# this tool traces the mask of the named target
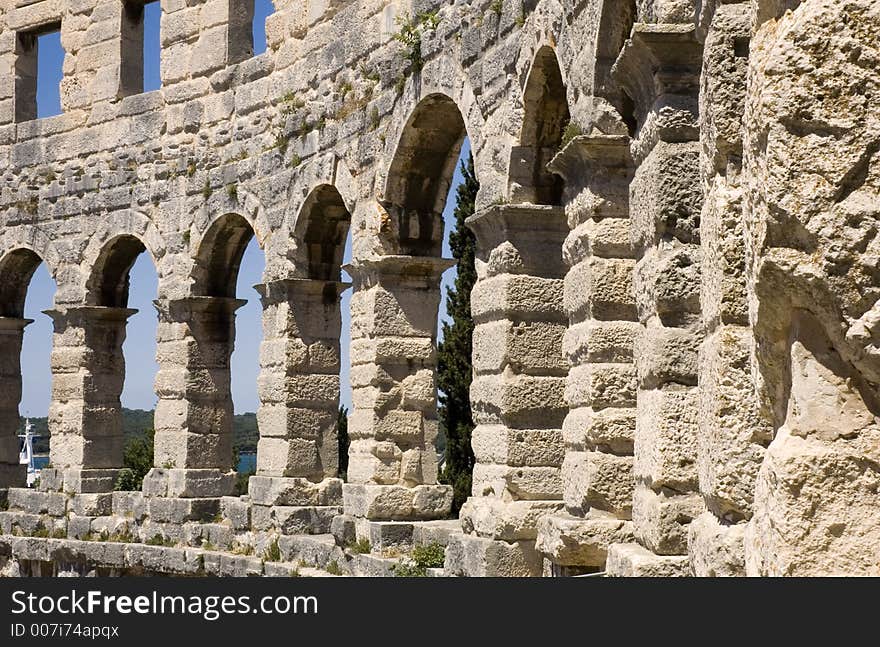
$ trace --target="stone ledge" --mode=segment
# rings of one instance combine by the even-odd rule
[[[539,521],[536,549],[553,563],[560,566],[605,567],[608,548],[611,544],[634,542],[632,522],[611,517],[601,518],[580,518],[565,514],[547,516]]]
[[[329,478],[316,483],[304,478],[286,477],[276,477],[255,475],[249,478],[248,487],[248,494],[252,503],[267,506],[341,506],[343,499],[342,488],[343,484],[342,480],[335,478]]]
[[[608,549],[608,555],[606,565],[606,572],[608,576],[619,577],[686,577],[692,575],[688,556],[658,556],[638,544],[632,543],[626,544],[612,544]]]
[[[442,519],[450,513],[452,501],[452,487],[444,485],[421,485],[410,487],[397,485],[351,484],[346,483],[342,486],[345,515],[380,521],[401,521]]]
[[[454,576],[483,577],[538,577],[542,575],[543,567],[541,558],[535,549],[533,541],[522,541],[511,543],[462,534],[451,535],[447,546],[444,567],[447,574]]]

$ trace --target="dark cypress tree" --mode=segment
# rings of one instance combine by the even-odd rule
[[[451,322],[443,322],[443,340],[438,346],[439,421],[446,438],[446,462],[440,477],[441,482],[452,485],[454,490],[453,511],[457,512],[470,494],[475,459],[471,445],[471,437],[474,426],[469,391],[472,379],[472,339],[474,326],[470,304],[471,292],[476,280],[475,259],[476,238],[465,224],[465,220],[474,213],[476,196],[479,188],[471,156],[466,164],[462,161],[461,168],[463,182],[456,188],[455,227],[450,236],[450,246],[453,257],[457,260],[457,275],[453,288],[447,290],[446,303]]]

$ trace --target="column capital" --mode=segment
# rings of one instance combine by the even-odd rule
[[[347,282],[333,281],[317,279],[301,278],[287,278],[254,285],[254,289],[259,293],[264,307],[286,301],[310,297],[322,299],[325,304],[329,305],[337,303],[342,293],[353,284]]]
[[[510,205],[496,205],[480,211],[467,219],[466,224],[475,234],[477,242],[477,257],[486,264],[484,268],[487,275],[508,274],[524,274],[548,278],[562,278],[566,269],[560,248],[569,231],[564,208],[559,206],[524,204]],[[478,276],[483,270],[478,266]]]
[[[23,331],[29,324],[33,323],[33,319],[10,317],[4,317],[0,317],[0,334],[8,334]]]
[[[424,284],[424,287],[435,288],[443,272],[457,264],[456,260],[431,256],[390,255],[357,260],[342,267],[353,277],[356,287],[367,288],[380,284],[389,283],[395,284],[404,283]]]
[[[51,317],[55,324],[74,324],[88,321],[93,322],[97,321],[112,322],[125,322],[128,318],[137,313],[138,309],[88,305],[81,305],[79,306],[59,306],[55,308],[44,310],[43,313]]]
[[[191,296],[178,299],[158,299],[153,301],[154,306],[161,317],[168,321],[186,321],[197,317],[206,318],[213,316],[229,316],[246,304],[247,300],[225,297],[203,296]]]
[[[703,45],[699,40],[696,28],[691,24],[640,24],[634,25],[631,37],[625,45],[612,69],[612,76],[634,102],[638,124],[644,128],[651,114],[655,112],[651,130],[662,141],[689,141],[699,138],[698,105]]]
[[[591,175],[596,171],[602,169],[618,169],[625,171],[632,168],[633,162],[630,150],[631,138],[627,135],[589,134],[576,136],[548,163],[548,169],[560,176],[569,184],[589,184]]]

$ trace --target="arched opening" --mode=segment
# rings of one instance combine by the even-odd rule
[[[56,285],[40,256],[28,249],[19,249],[9,253],[0,262],[0,380],[0,487],[20,487],[33,484],[38,472],[33,470],[28,474],[28,466],[20,464],[20,457],[26,441],[18,436],[25,431],[23,418],[30,419],[34,438],[32,444],[34,457],[33,468],[37,471],[48,463],[49,440],[47,422],[51,382],[50,357],[52,345],[52,322],[41,312],[52,307]]]
[[[611,71],[631,33],[638,15],[636,0],[606,0],[603,6],[596,44],[596,64],[594,74],[594,95],[608,100],[617,109],[628,129],[631,137],[635,135],[637,124],[634,102],[612,78]]]
[[[250,241],[254,236],[254,231],[246,219],[237,214],[231,213],[216,220],[209,228],[200,245],[193,274],[193,294],[199,296],[234,298],[237,287],[237,279],[242,259]]]
[[[560,204],[563,186],[561,178],[547,170],[547,165],[560,148],[564,131],[570,119],[565,88],[555,51],[546,45],[538,51],[528,77],[523,97],[524,107],[524,117],[519,146],[512,150],[510,170],[510,193],[512,202],[553,205]]]
[[[193,296],[179,300],[159,302],[160,318],[160,370],[157,378],[159,400],[156,416],[156,441],[154,463],[157,468],[215,470],[229,476],[215,481],[214,489],[218,495],[232,493],[233,447],[234,404],[232,394],[231,359],[236,339],[236,311],[248,302],[236,298],[244,257],[255,232],[248,221],[238,214],[230,213],[216,219],[208,228],[199,244],[191,277]],[[259,324],[251,322],[241,334],[241,339],[254,337],[259,341]],[[244,375],[255,360],[255,349],[240,355]],[[250,277],[252,264],[261,273],[259,253],[255,252],[245,265],[245,275]],[[246,408],[247,392],[245,388],[241,404]]]
[[[262,322],[263,310],[259,294],[255,288],[262,282],[265,265],[265,256],[255,237],[250,237],[241,258],[235,283],[235,298],[246,302],[236,311],[233,346],[230,360],[231,372],[231,393],[234,415],[232,423],[233,465],[239,476],[237,492],[246,493],[247,478],[256,471],[256,461],[259,432],[257,417],[259,402],[258,383],[260,368],[260,349],[262,337]]]
[[[465,122],[456,104],[448,96],[436,94],[427,97],[421,101],[406,124],[388,173],[384,206],[393,219],[400,253],[415,256],[438,256],[442,249],[443,221],[440,215],[443,211],[466,133]]]
[[[154,389],[154,380],[158,367],[156,360],[157,316],[153,303],[158,291],[158,274],[142,240],[127,234],[113,238],[105,244],[93,266],[87,282],[86,307],[63,309],[54,313],[56,330],[64,340],[67,329],[81,329],[82,343],[89,351],[82,365],[57,367],[64,380],[67,373],[82,372],[101,382],[101,389],[58,389],[52,405],[82,411],[82,429],[69,429],[67,425],[59,425],[70,443],[83,442],[83,467],[128,468],[118,476],[112,486],[118,489],[139,490],[150,465],[149,459],[131,458],[144,454],[133,449],[138,446],[152,452],[153,412],[157,399]]]
[[[351,216],[339,192],[331,185],[321,185],[312,191],[301,209],[294,228],[296,277],[269,282],[260,286],[264,309],[263,365],[261,370],[260,443],[257,458],[257,474],[261,477],[287,477],[304,478],[317,482],[338,476],[340,462],[339,426],[341,421],[340,402],[341,342],[342,326],[341,295],[349,286],[340,282],[341,268],[347,243]]]
[[[444,227],[443,214],[466,133],[465,120],[452,98],[437,93],[423,99],[406,122],[388,171],[383,200],[382,231],[389,252],[382,257],[358,259],[353,265],[352,326],[351,342],[353,402],[347,487],[355,490],[377,485],[396,488],[401,509],[383,511],[383,518],[435,518],[447,514],[451,505],[451,488],[438,485],[438,460],[435,444],[438,434],[437,389],[436,384],[438,309],[441,298],[441,277],[455,262],[442,258]],[[436,503],[431,510],[421,508],[429,497]],[[413,493],[431,491],[424,500]]]

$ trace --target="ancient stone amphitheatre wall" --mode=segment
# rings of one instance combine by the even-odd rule
[[[0,10],[0,344],[0,486],[9,487],[0,521],[3,572],[287,574],[308,566],[355,574],[384,574],[417,544],[445,545],[445,567],[429,573],[460,575],[744,575],[879,574],[880,502],[878,210],[880,206],[880,5],[870,0],[765,0],[407,1],[279,0],[266,26],[270,50],[252,57],[248,0],[162,0],[162,89],[140,93],[137,7],[117,0],[3,0]],[[448,519],[452,491],[437,482],[435,349],[442,238],[441,214],[464,136],[470,138],[481,188],[471,226],[478,239],[478,282],[474,292],[474,486],[459,519]],[[138,493],[111,492],[122,458],[120,406],[129,268],[144,249],[158,268],[158,358],[155,467]],[[232,497],[230,362],[236,308],[233,287],[244,248],[253,235],[265,251],[257,471],[246,497]],[[28,279],[41,261],[55,278],[51,461],[36,492],[24,489],[16,448],[24,301]],[[334,428],[339,395],[340,269],[347,233],[352,232],[351,450],[346,484],[339,481]],[[34,120],[35,33],[59,25],[65,53],[61,116]],[[406,22],[421,36],[406,44],[393,37]]]

